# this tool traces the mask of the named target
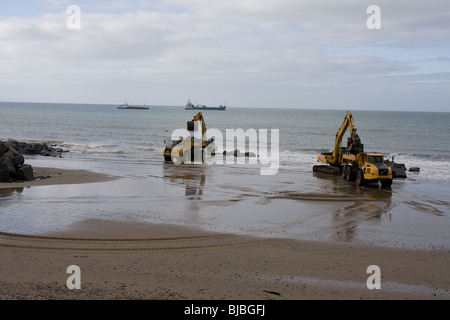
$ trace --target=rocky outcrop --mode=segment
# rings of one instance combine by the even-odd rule
[[[0,142],[0,182],[5,182],[16,181],[20,180],[31,181],[35,179],[32,167],[31,165],[25,164],[25,160],[23,155],[16,150],[12,145],[7,142]]]

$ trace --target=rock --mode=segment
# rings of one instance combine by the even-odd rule
[[[253,152],[249,152],[241,153],[240,150],[236,149],[233,151],[223,151],[222,154],[225,155],[233,155],[235,157],[257,157],[257,155]]]
[[[9,182],[10,180],[10,176],[11,176],[8,170],[4,170],[0,168],[0,182],[4,183],[5,182]]]
[[[26,164],[22,166],[17,170],[16,178],[20,180],[23,180],[30,181],[34,180],[34,175],[33,170],[31,165],[28,165]]]
[[[0,143],[0,157],[2,157],[5,152],[9,149],[9,147],[7,143],[3,142],[4,143]]]
[[[0,158],[0,170],[7,171],[11,174],[9,175],[14,175],[16,172],[16,170],[14,165],[12,159],[4,156]]]
[[[24,157],[22,156],[24,155],[18,154],[16,155],[15,156],[11,158],[14,166],[23,165],[25,161]]]
[[[412,172],[420,172],[420,168],[418,167],[410,167],[409,171]]]
[[[25,180],[29,181],[34,180],[33,170],[31,166],[24,164],[25,158],[11,145],[7,142],[2,142],[4,143],[0,143],[0,149],[1,153],[0,160],[0,182],[8,182],[18,180]]]
[[[25,158],[13,147],[10,145],[5,153],[3,153],[2,158],[4,157],[8,158],[12,160],[14,166],[16,166],[25,162]]]
[[[8,171],[3,171],[1,168],[0,170],[0,183],[6,183],[10,181],[10,175]]]
[[[24,155],[39,155],[46,156],[61,157],[61,153],[69,152],[61,148],[57,148],[56,145],[49,145],[46,143],[32,143],[20,142],[13,140],[7,140],[7,142],[21,154]]]
[[[20,154],[16,149],[15,151],[15,148],[10,145],[8,148],[8,150],[4,153],[3,153],[2,157],[5,157],[12,158]]]
[[[13,179],[16,174],[16,170],[11,159],[4,156],[0,158],[0,182],[9,182],[12,177]]]
[[[256,154],[253,152],[247,152],[241,153],[240,150],[236,149],[232,152],[228,151],[224,151],[223,153],[224,155],[229,154],[233,154],[235,158],[236,157],[256,157]]]

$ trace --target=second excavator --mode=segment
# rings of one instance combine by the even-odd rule
[[[368,152],[364,152],[364,147],[358,134],[355,126],[353,117],[350,111],[347,111],[346,117],[336,135],[334,147],[332,152],[328,152],[318,155],[317,161],[326,165],[317,165],[313,166],[313,171],[330,173],[335,174],[340,174],[348,181],[355,181],[360,186],[370,183],[381,183],[382,186],[391,186],[393,178],[392,168],[385,164],[385,155],[381,153]],[[350,128],[350,135],[347,139],[347,146],[342,148],[341,143],[345,133],[348,128]]]

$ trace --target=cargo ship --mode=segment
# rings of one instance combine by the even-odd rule
[[[225,105],[221,105],[217,107],[208,106],[204,105],[195,105],[192,103],[190,99],[189,99],[185,107],[185,110],[225,110],[226,108],[226,106]]]
[[[149,107],[145,106],[132,105],[128,105],[128,104],[126,101],[125,103],[118,106],[117,109],[123,109],[140,110],[149,110]]]

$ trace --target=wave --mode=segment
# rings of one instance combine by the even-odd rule
[[[85,157],[120,158],[126,159],[147,160],[151,159],[163,161],[161,154],[162,146],[146,142],[134,144],[88,143],[74,143],[64,142],[61,145],[73,154]],[[386,153],[386,158],[391,160],[393,157],[395,162],[405,164],[407,170],[412,167],[416,167],[420,168],[420,174],[414,174],[414,178],[423,181],[450,181],[450,161],[443,155],[439,155],[416,153],[399,152],[397,153]],[[303,149],[294,151],[285,149],[280,151],[276,154],[271,154],[269,148],[269,153],[264,159],[263,155],[259,155],[259,162],[266,163],[278,158],[280,172],[289,172],[293,173],[302,172],[312,172],[312,166],[319,164],[316,157],[323,152],[329,152],[329,149],[307,148]]]

